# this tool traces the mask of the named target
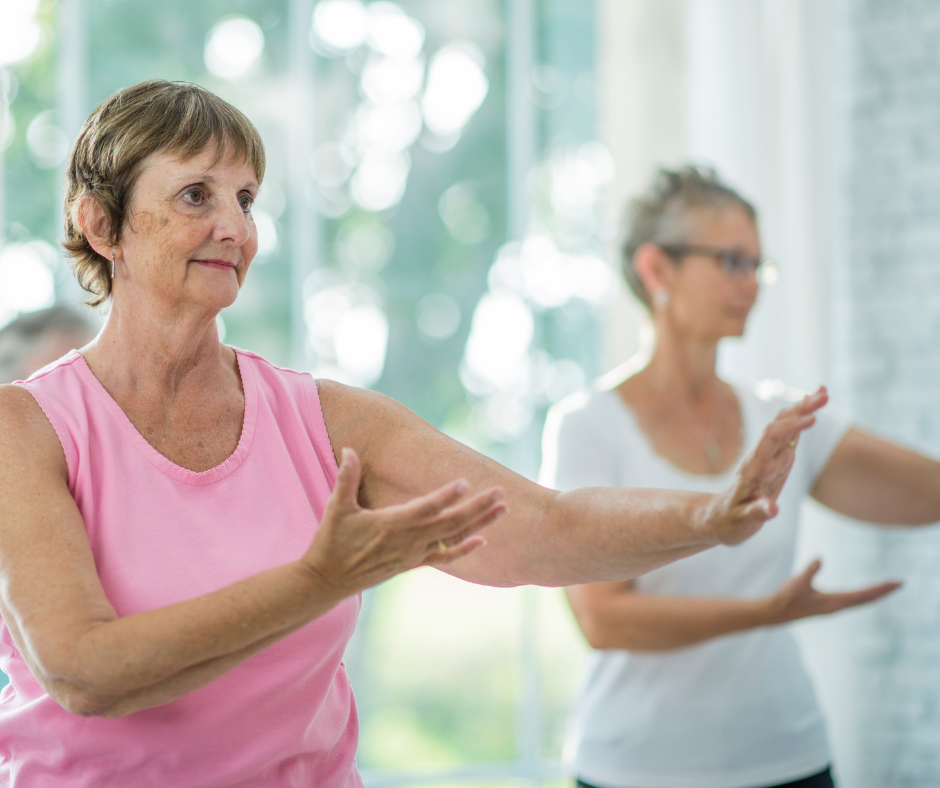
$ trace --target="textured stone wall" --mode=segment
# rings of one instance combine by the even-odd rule
[[[940,455],[940,4],[934,0],[846,0],[852,77],[849,81],[850,174],[847,182],[849,222],[846,260],[838,267],[833,283],[836,314],[841,315],[831,356],[836,379],[849,391],[861,422],[897,440]],[[904,577],[907,586],[896,599],[875,608],[853,632],[852,670],[857,700],[860,788],[929,788],[940,785],[940,528],[924,532],[869,535],[865,555],[871,577]]]

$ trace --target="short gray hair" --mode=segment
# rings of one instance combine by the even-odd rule
[[[624,275],[632,291],[648,308],[652,307],[651,297],[634,267],[634,256],[643,243],[674,244],[687,242],[695,229],[692,219],[693,212],[703,209],[721,211],[731,207],[741,208],[756,224],[757,213],[753,205],[736,191],[721,181],[713,168],[693,165],[687,165],[675,170],[659,169],[647,191],[629,204],[627,214],[627,234],[622,251],[622,263]]]
[[[30,362],[40,356],[46,354],[53,340],[58,339],[60,344],[71,344],[62,340],[73,340],[76,347],[86,344],[97,332],[97,328],[90,318],[77,309],[62,305],[58,305],[49,308],[22,314],[0,330],[0,383],[7,383],[17,379],[24,379],[35,370]]]

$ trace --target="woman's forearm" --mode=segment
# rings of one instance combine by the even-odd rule
[[[663,651],[692,646],[720,636],[778,623],[775,619],[771,603],[766,599],[660,597],[627,591],[605,594],[603,599],[586,598],[590,591],[575,586],[567,591],[579,626],[593,649],[620,649],[632,651]]]
[[[52,694],[71,710],[81,714],[108,714],[125,702],[135,704],[135,698],[154,698],[169,691],[166,702],[212,680],[270,643],[280,639],[331,610],[343,597],[298,562],[263,572],[208,595],[160,609],[135,614],[97,624],[72,641],[66,656],[61,649],[47,651],[60,657],[42,667]]]
[[[153,685],[129,692],[118,698],[104,702],[99,698],[100,707],[94,711],[95,715],[110,718],[118,718],[140,711],[169,703],[207,685],[269,646],[302,628],[303,624],[297,624],[252,644],[240,650],[185,669],[172,676]]]
[[[508,587],[526,584],[556,586],[629,579],[718,544],[719,540],[706,524],[707,511],[715,495],[659,490],[607,488],[586,488],[562,493],[538,487],[536,492],[526,489],[528,506],[522,513],[512,510],[513,491],[509,492],[510,513],[484,533],[487,546],[445,570],[468,581],[494,586]]]
[[[544,521],[536,524],[532,534],[524,540],[531,550],[519,568],[521,582],[552,586],[566,585],[587,580],[592,582],[632,578],[681,558],[692,555],[719,543],[717,535],[706,527],[706,514],[714,496],[708,494],[642,489],[587,488],[555,494]]]

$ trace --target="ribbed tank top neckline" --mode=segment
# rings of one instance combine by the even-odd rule
[[[225,479],[241,467],[248,455],[253,441],[257,420],[257,383],[254,370],[249,357],[237,348],[230,348],[235,352],[245,400],[245,409],[240,437],[234,452],[220,464],[206,471],[198,472],[181,467],[163,455],[149,443],[137,429],[125,413],[96,377],[79,351],[74,350],[73,365],[81,378],[103,404],[122,431],[146,460],[157,470],[180,483],[196,486],[207,486]]]

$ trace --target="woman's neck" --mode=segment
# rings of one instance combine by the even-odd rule
[[[172,398],[185,391],[191,393],[216,387],[233,362],[225,357],[232,354],[219,342],[214,313],[200,309],[160,310],[112,304],[112,309],[100,334],[83,352],[92,370],[107,388],[125,389],[146,395]]]
[[[649,362],[640,374],[646,378],[648,384],[657,391],[677,396],[693,404],[714,399],[722,384],[716,372],[717,343],[682,337],[673,332],[659,330],[657,334],[654,350]]]

